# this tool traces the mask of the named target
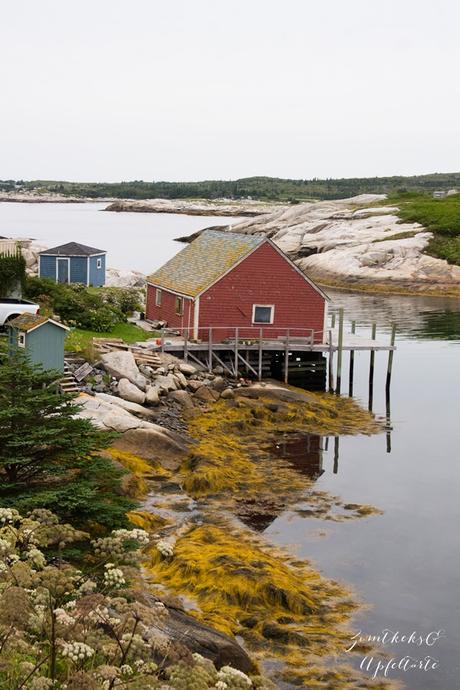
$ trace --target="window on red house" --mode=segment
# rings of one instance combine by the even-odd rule
[[[183,298],[181,297],[176,297],[176,304],[175,302],[176,310],[176,314],[179,315],[183,315]]]
[[[161,289],[156,288],[155,299],[155,305],[157,306],[161,306],[162,302],[162,293]]]
[[[272,324],[274,319],[274,305],[253,305],[253,317],[252,321],[256,324]]]

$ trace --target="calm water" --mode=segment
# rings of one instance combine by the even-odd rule
[[[173,240],[178,237],[190,234],[201,228],[220,225],[228,225],[229,221],[236,222],[237,219],[219,217],[189,216],[172,214],[126,213],[103,212],[108,203],[58,204],[47,204],[11,203],[0,203],[0,236],[29,237],[36,239],[38,243],[51,247],[71,241],[76,241],[108,251],[108,266],[114,268],[140,271],[146,274],[150,273],[174,255],[183,246]]]
[[[398,336],[391,392],[391,440],[384,434],[372,437],[344,437],[339,440],[338,459],[334,462],[334,439],[329,439],[328,450],[323,452],[323,471],[314,487],[339,495],[346,502],[369,503],[382,509],[385,514],[343,523],[326,522],[286,512],[264,528],[268,538],[317,563],[326,576],[346,581],[371,608],[358,616],[357,623],[364,633],[376,635],[387,629],[405,634],[445,630],[445,637],[433,647],[398,644],[384,648],[392,656],[422,658],[429,654],[439,660],[439,668],[430,672],[416,671],[390,675],[402,678],[410,690],[452,690],[460,687],[460,564],[459,541],[460,511],[460,300],[369,296],[330,292],[334,302],[331,310],[344,306],[348,320],[355,319],[363,332],[368,332],[371,321],[377,321],[379,338],[389,339],[390,323],[398,323]],[[229,219],[148,214],[102,213],[103,204],[39,205],[0,203],[0,235],[33,236],[48,246],[74,240],[109,250],[109,266],[148,272],[160,265],[181,247],[172,239],[206,226],[229,223]],[[367,407],[369,354],[355,353],[355,395]],[[384,384],[387,353],[376,353],[374,412],[385,416]],[[346,375],[341,390],[348,390]],[[345,356],[344,373],[348,372],[348,360]]]
[[[391,452],[387,452],[386,434],[370,437],[344,437],[339,440],[338,462],[334,463],[334,439],[329,439],[328,450],[323,453],[323,474],[316,480],[315,489],[331,491],[347,502],[368,503],[383,509],[384,515],[342,523],[326,522],[289,513],[279,516],[265,531],[266,536],[316,563],[326,575],[352,585],[358,594],[371,608],[357,617],[356,624],[364,633],[376,635],[387,629],[405,634],[445,630],[445,636],[434,647],[403,644],[385,645],[384,650],[397,659],[409,655],[416,659],[430,655],[439,660],[439,668],[428,672],[414,670],[404,673],[390,673],[391,678],[400,677],[411,690],[450,690],[460,687],[460,563],[459,540],[460,510],[460,300],[364,296],[329,291],[336,307],[343,306],[349,319],[356,319],[365,334],[373,320],[377,322],[382,340],[388,340],[392,320],[399,325],[391,391]],[[355,395],[367,407],[368,401],[369,353],[355,353]],[[374,412],[385,416],[384,387],[387,353],[377,353],[374,392]],[[349,390],[346,375],[341,390]],[[348,373],[348,357],[343,370]]]

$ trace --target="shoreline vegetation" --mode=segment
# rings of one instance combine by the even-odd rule
[[[349,646],[353,615],[361,605],[347,587],[327,579],[305,561],[271,545],[251,527],[251,519],[294,510],[300,515],[327,520],[358,519],[380,514],[377,508],[357,504],[343,505],[338,497],[314,490],[314,482],[284,460],[274,457],[269,449],[278,438],[305,433],[334,434],[372,434],[382,431],[382,424],[352,400],[327,394],[310,393],[290,387],[254,384],[248,388],[234,389],[234,397],[209,404],[201,411],[186,414],[190,449],[177,472],[168,471],[151,460],[114,450],[114,456],[140,479],[144,493],[143,506],[130,516],[134,524],[157,535],[157,547],[147,549],[144,567],[156,594],[168,592],[189,602],[189,613],[203,623],[231,636],[242,637],[258,671],[270,668],[271,681],[287,683],[287,687],[317,687],[333,683],[337,690],[352,688],[389,688],[390,684],[370,682],[346,661],[345,649]],[[270,480],[276,473],[276,484]]]
[[[245,200],[249,199],[283,203],[340,199],[369,193],[374,194],[391,194],[405,192],[420,192],[429,194],[439,190],[446,191],[460,186],[460,172],[408,176],[370,177],[367,178],[286,179],[263,176],[256,176],[234,180],[208,180],[193,182],[146,181],[140,180],[110,183],[80,182],[42,180],[0,180],[0,192],[6,194],[33,194],[39,196],[54,194],[66,197],[93,199],[191,199],[226,199]]]
[[[90,395],[58,397],[48,385],[54,372],[41,373],[19,356],[0,364],[0,426],[3,430],[0,457],[3,482],[0,512],[0,633],[2,637],[0,676],[10,690],[61,687],[97,690],[116,688],[158,690],[166,680],[173,690],[185,687],[272,690],[280,682],[291,688],[334,684],[335,689],[391,687],[388,683],[369,680],[352,667],[346,652],[353,632],[352,614],[362,605],[346,586],[327,579],[306,561],[268,543],[251,523],[257,517],[270,521],[283,512],[294,511],[300,516],[335,521],[372,518],[381,512],[373,506],[343,503],[339,497],[314,489],[314,479],[273,450],[275,443],[308,435],[374,434],[383,431],[383,422],[349,398],[306,391],[271,382],[232,384],[225,396],[212,387],[216,394],[192,406],[179,406],[180,433],[157,425],[147,445],[142,439],[148,424],[133,438],[131,421],[116,433],[106,433],[87,407]],[[33,431],[23,433],[33,413]],[[44,536],[28,543],[30,531]],[[74,436],[56,432],[68,428]]]

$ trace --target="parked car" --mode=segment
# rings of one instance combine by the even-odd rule
[[[0,327],[4,326],[12,319],[24,313],[37,314],[39,310],[39,305],[29,301],[18,299],[0,298]]]

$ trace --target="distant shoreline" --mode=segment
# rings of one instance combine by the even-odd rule
[[[56,194],[29,194],[9,192],[0,193],[0,202],[15,203],[102,203],[109,204],[103,211],[120,212],[153,213],[179,214],[193,216],[253,217],[268,213],[272,213],[276,210],[285,208],[285,204],[267,203],[249,200],[237,201],[225,199],[208,200],[204,199],[151,199],[141,200],[104,198],[72,197]]]

